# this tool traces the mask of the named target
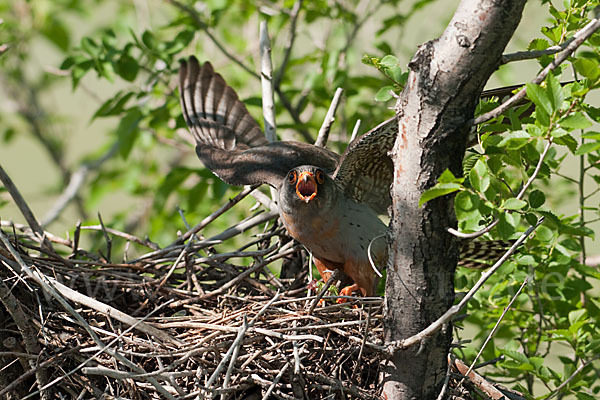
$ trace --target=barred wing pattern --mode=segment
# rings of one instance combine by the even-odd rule
[[[338,165],[339,155],[329,150],[304,143],[290,141],[269,143],[257,123],[252,117],[233,89],[227,85],[219,73],[215,73],[210,63],[206,62],[201,66],[196,58],[192,56],[186,61],[182,61],[179,73],[180,100],[185,120],[196,142],[196,153],[205,166],[225,182],[235,185],[269,184],[277,189],[290,169],[304,164],[318,166],[331,174]]]

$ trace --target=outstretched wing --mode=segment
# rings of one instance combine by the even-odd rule
[[[334,175],[336,181],[344,191],[347,196],[358,202],[366,203],[379,213],[386,213],[388,206],[391,205],[390,187],[393,177],[393,163],[388,154],[392,149],[398,132],[398,120],[394,117],[387,120],[355,140],[347,148]],[[523,85],[515,85],[482,92],[480,98],[488,98],[494,96],[502,98],[509,95]]]
[[[196,58],[192,56],[188,61],[182,60],[179,75],[180,100],[185,120],[196,143],[196,153],[205,166],[225,182],[234,185],[268,184],[277,188],[291,169],[304,164],[317,166],[332,173],[338,165],[339,156],[329,150],[307,144],[295,142],[281,142],[269,143],[257,123],[252,117],[233,89],[227,85],[221,75],[215,72],[209,62],[201,66]]]
[[[389,205],[391,205],[390,187],[393,177],[393,163],[388,153],[392,148],[398,132],[397,119],[394,117],[384,122],[350,143],[342,157],[339,165],[333,177],[347,196],[360,203],[366,203],[378,213],[385,214]]]
[[[185,120],[196,142],[224,150],[241,149],[263,145],[268,143],[258,124],[252,117],[233,89],[227,85],[221,75],[214,72],[212,65],[207,61],[201,68],[198,61],[193,55],[188,61],[182,60],[179,75],[180,100]]]

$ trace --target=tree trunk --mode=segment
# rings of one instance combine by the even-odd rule
[[[498,66],[503,51],[520,20],[525,0],[463,0],[442,36],[421,46],[409,65],[410,72],[407,85],[396,106],[399,123],[399,133],[392,155],[396,169],[392,187],[393,207],[390,228],[390,246],[385,304],[385,338],[387,343],[409,337],[419,332],[440,316],[453,304],[454,296],[453,278],[458,256],[458,242],[445,230],[456,225],[452,198],[448,196],[431,201],[419,209],[418,202],[421,194],[433,185],[444,170],[448,169],[458,176],[462,174],[461,162],[466,149],[467,121],[471,119],[479,95],[489,77]],[[447,359],[452,339],[452,329],[448,325],[418,346],[395,352],[386,368],[383,389],[384,399],[436,399],[443,382],[447,368]]]

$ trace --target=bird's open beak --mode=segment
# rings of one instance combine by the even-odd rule
[[[310,202],[317,194],[317,183],[313,173],[308,171],[304,171],[300,173],[298,180],[296,184],[296,193],[300,199],[306,203]]]

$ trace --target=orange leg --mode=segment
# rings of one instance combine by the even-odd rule
[[[357,283],[354,284],[350,286],[347,286],[341,289],[340,294],[342,296],[351,296],[353,292],[360,289]],[[337,299],[336,303],[341,304],[346,302],[350,299],[344,298],[340,298],[338,299]]]
[[[327,282],[331,276],[331,272],[328,272],[335,269],[339,269],[341,267],[336,264],[324,260],[320,260],[316,258],[314,258],[315,265],[321,276],[324,282]]]

